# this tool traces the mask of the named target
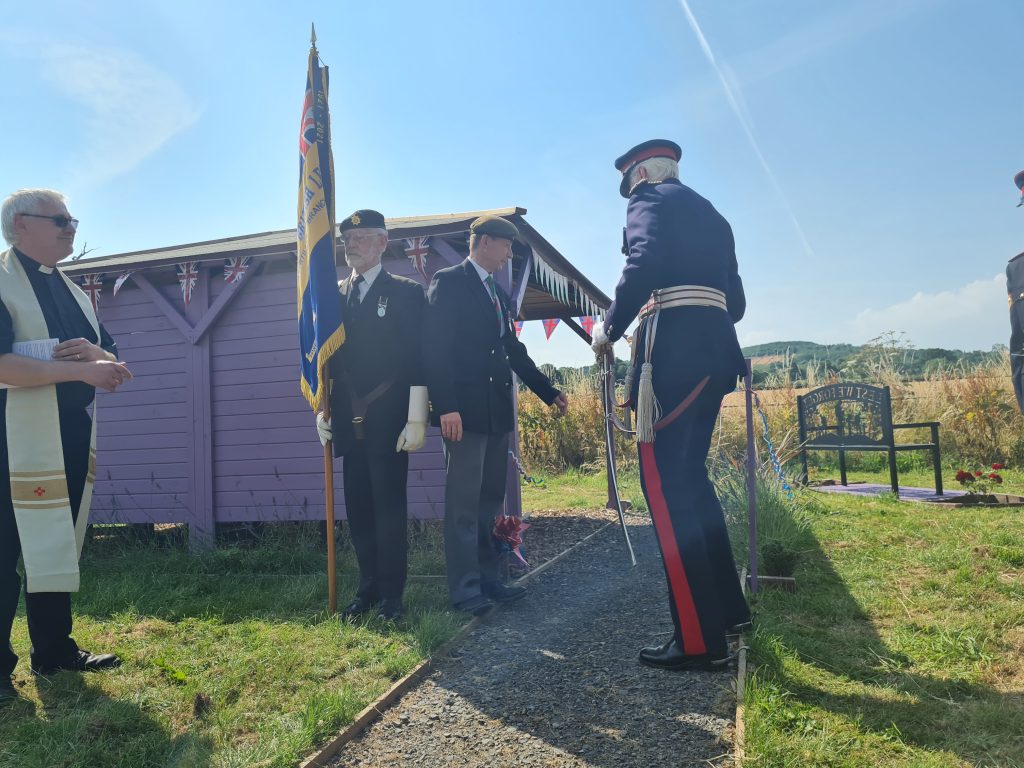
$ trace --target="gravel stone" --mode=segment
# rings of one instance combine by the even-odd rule
[[[731,765],[735,673],[674,673],[642,667],[636,659],[640,647],[666,641],[672,633],[663,568],[651,524],[630,523],[631,533],[639,564],[631,568],[618,525],[606,529],[528,583],[528,597],[492,612],[466,639],[458,651],[438,659],[427,677],[328,764],[337,768],[420,765],[435,768],[642,768]]]

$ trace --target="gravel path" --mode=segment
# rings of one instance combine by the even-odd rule
[[[640,647],[667,639],[671,632],[663,571],[651,525],[630,525],[639,565],[631,569],[618,526],[608,528],[531,581],[526,599],[493,612],[457,649],[438,661],[426,679],[334,759],[331,766],[449,766],[461,768],[553,767],[642,768],[731,764],[731,726],[735,708],[734,673],[672,673],[641,667],[635,658]]]

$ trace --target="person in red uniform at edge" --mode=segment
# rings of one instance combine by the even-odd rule
[[[1007,287],[1011,329],[1011,335],[1009,349],[1010,354],[1012,382],[1019,407],[1024,411],[1024,251],[1010,260],[1006,269]],[[1022,195],[1017,207],[1024,205],[1024,170],[1014,176],[1014,183]]]
[[[642,487],[654,524],[667,576],[674,635],[665,645],[641,649],[640,661],[647,666],[675,670],[723,670],[729,660],[727,634],[749,627],[750,613],[741,589],[721,505],[707,474],[706,460],[721,401],[745,371],[745,363],[734,328],[745,312],[745,298],[737,267],[732,227],[708,201],[678,180],[679,146],[671,141],[651,140],[632,148],[614,162],[622,177],[620,192],[628,201],[623,249],[627,259],[604,324],[595,329],[593,348],[600,358],[639,314],[640,322],[633,340],[633,360],[627,386],[636,417]]]

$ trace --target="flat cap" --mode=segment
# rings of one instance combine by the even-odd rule
[[[678,144],[669,140],[659,139],[651,139],[633,147],[615,160],[615,166],[623,176],[620,186],[620,193],[624,197],[629,197],[629,173],[635,165],[645,160],[656,157],[663,157],[671,159],[677,162],[681,159],[681,149]]]
[[[1015,175],[1014,179],[1014,183],[1017,188],[1021,191],[1021,201],[1019,202],[1017,207],[1021,207],[1024,203],[1024,169]]]
[[[339,229],[343,232],[353,229],[365,228],[378,229],[386,229],[385,217],[380,213],[376,211],[368,209],[361,209],[356,211],[341,221]]]
[[[488,235],[493,237],[507,239],[513,242],[520,235],[515,225],[505,219],[498,216],[490,215],[485,215],[478,218],[471,223],[470,228],[471,234],[478,235]]]

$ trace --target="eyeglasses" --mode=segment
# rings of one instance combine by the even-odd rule
[[[44,215],[27,213],[23,213],[19,215],[30,217],[48,219],[54,223],[58,228],[63,229],[72,224],[77,229],[80,220],[62,215]]]

